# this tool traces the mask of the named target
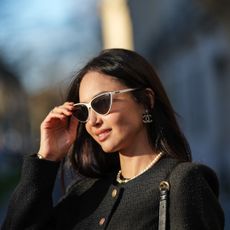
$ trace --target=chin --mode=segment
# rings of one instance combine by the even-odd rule
[[[102,144],[101,147],[104,152],[109,153],[113,153],[118,151],[118,149],[113,147],[114,146],[107,146]]]
[[[117,150],[106,148],[102,148],[105,153],[112,153],[116,151]]]

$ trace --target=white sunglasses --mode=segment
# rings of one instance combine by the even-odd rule
[[[113,99],[113,95],[129,92],[134,91],[139,89],[137,88],[130,88],[126,89],[107,92],[101,94],[96,96],[88,103],[78,103],[74,104],[74,106],[73,115],[81,122],[87,122],[89,118],[89,114],[90,110],[91,109],[97,113],[98,114],[102,115],[106,115],[110,112],[112,105]]]

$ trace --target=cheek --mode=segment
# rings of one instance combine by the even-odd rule
[[[132,132],[137,129],[142,128],[143,125],[142,124],[141,115],[135,111],[130,111],[124,111],[121,113],[115,114],[111,114],[110,117],[110,124],[112,127],[114,131],[119,132],[119,134],[126,134],[127,136],[127,133]]]

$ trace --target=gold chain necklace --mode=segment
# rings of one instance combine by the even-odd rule
[[[126,183],[136,178],[145,172],[155,164],[156,164],[157,160],[158,162],[159,160],[164,154],[165,153],[161,152],[150,162],[150,164],[145,167],[142,171],[133,177],[131,178],[120,178],[122,177],[121,172],[121,171],[120,169],[117,175],[116,180],[119,184],[124,183]]]

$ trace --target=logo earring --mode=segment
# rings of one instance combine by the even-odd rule
[[[153,122],[152,117],[152,116],[147,109],[146,109],[142,116],[143,123],[152,123]]]

